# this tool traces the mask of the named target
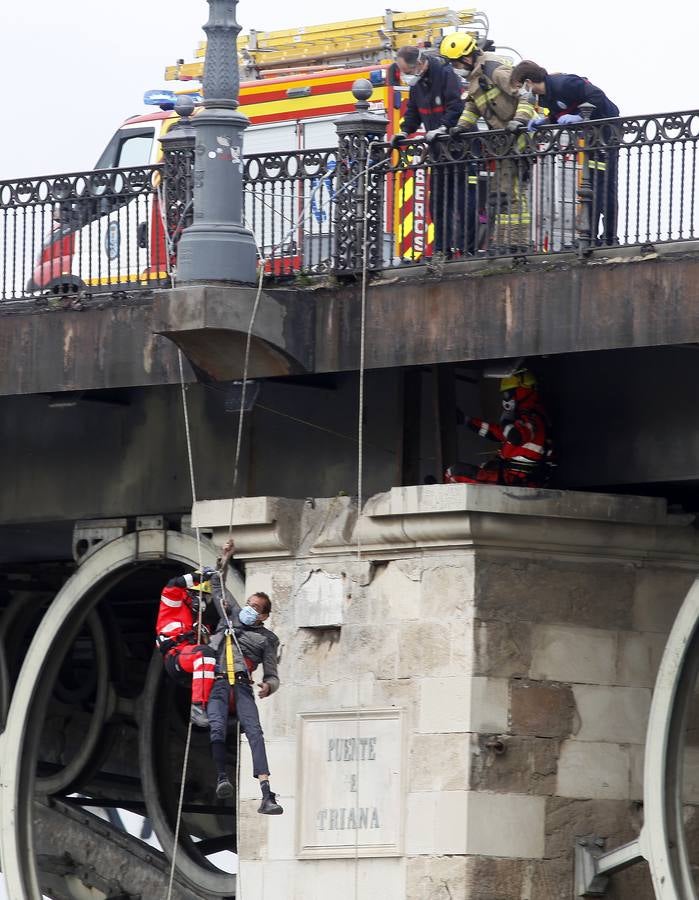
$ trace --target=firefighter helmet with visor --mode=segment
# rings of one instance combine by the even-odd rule
[[[537,386],[536,377],[529,370],[523,370],[501,379],[500,384],[500,392],[504,392],[513,390],[517,388],[528,388],[534,390]]]
[[[460,32],[456,31],[447,35],[442,39],[439,50],[441,56],[449,60],[458,60],[465,56],[469,56],[477,50],[477,43],[473,35],[467,32]]]

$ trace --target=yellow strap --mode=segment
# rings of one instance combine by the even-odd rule
[[[235,675],[234,660],[232,640],[230,633],[226,633],[225,638],[226,674],[230,685],[234,685],[235,681]]]
[[[500,89],[495,87],[483,92],[480,91],[474,94],[471,98],[480,110],[486,107],[490,101],[497,99],[502,93]]]
[[[596,161],[591,159],[589,162],[589,168],[594,169],[600,171],[606,171],[607,166],[605,162]]]

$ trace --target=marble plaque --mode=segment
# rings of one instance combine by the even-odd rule
[[[371,709],[299,714],[298,734],[297,837],[297,854],[299,858],[373,857],[402,855],[403,819],[403,774],[404,768],[403,709]]]
[[[297,627],[314,628],[324,628],[342,625],[344,620],[344,608],[347,580],[345,574],[330,574],[319,568],[310,572],[297,591],[295,599],[295,611]]]

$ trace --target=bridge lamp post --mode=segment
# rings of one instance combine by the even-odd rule
[[[237,38],[241,28],[236,19],[237,0],[207,0],[210,8],[208,22],[202,27],[208,36],[203,80],[204,108],[192,120],[195,136],[194,190],[193,195],[194,222],[183,232],[178,248],[177,283],[227,282],[252,283],[256,281],[257,252],[253,233],[243,224],[243,133],[250,121],[239,110],[239,79]]]

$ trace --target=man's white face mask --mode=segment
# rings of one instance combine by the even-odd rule
[[[421,76],[417,74],[401,74],[401,79],[403,83],[409,86],[412,86],[418,82]]]
[[[527,79],[521,86],[519,90],[519,96],[529,99],[532,103],[535,99],[535,95],[532,89],[531,82]]]

